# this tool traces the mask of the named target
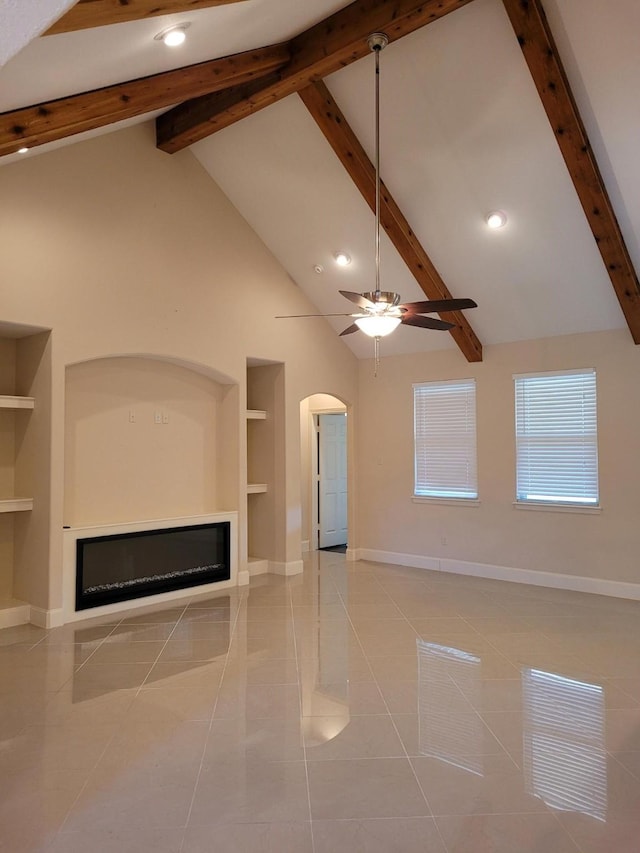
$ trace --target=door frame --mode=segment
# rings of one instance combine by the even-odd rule
[[[320,531],[319,518],[319,459],[318,455],[319,425],[318,416],[322,414],[343,414],[347,419],[346,439],[347,461],[347,473],[349,469],[349,422],[347,405],[335,398],[345,409],[336,411],[336,408],[329,408],[315,409],[309,412],[310,418],[310,429],[312,433],[310,460],[311,468],[310,474],[311,490],[310,513],[311,517],[309,551],[319,551],[319,535]],[[349,476],[347,476],[347,498],[349,501]],[[349,516],[347,512],[347,532],[350,533]]]
[[[343,418],[341,428],[344,428],[343,444],[345,465],[344,475],[345,493],[348,497],[348,466],[347,462],[348,448],[348,437],[347,433],[348,427],[347,415],[346,411],[333,412],[328,413],[316,412],[314,414],[317,418],[317,435],[316,444],[318,460],[317,461],[317,488],[313,490],[317,496],[318,506],[315,518],[318,529],[318,534],[317,538],[319,551],[322,547],[332,547],[330,546],[320,546],[320,541],[322,538],[322,519],[320,513],[320,509],[323,504],[322,497],[322,473],[321,464],[322,460],[320,450],[322,444],[320,427],[321,423],[321,418]],[[349,532],[348,513],[348,508],[346,504],[344,510],[345,538],[344,542],[339,541],[334,544],[338,545],[347,545]],[[325,536],[330,539],[333,537],[328,536],[325,529]]]

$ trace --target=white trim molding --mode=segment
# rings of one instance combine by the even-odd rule
[[[396,565],[419,568],[434,571],[440,571],[440,559],[417,555],[407,554],[396,552],[389,552],[364,548],[359,548],[359,559]]]
[[[15,627],[20,625],[29,623],[30,619],[30,607],[28,603],[15,600],[10,602],[0,610],[0,628],[4,628]]]
[[[30,622],[36,626],[48,629],[59,627],[65,624],[64,612],[62,608],[50,610],[46,610],[35,606],[31,606],[30,611]]]
[[[430,570],[551,588],[568,590],[633,600],[640,600],[640,584],[580,576],[462,561],[372,549],[362,548],[358,549],[359,559]]]
[[[512,505],[514,509],[532,511],[557,512],[580,514],[600,514],[603,508],[599,505],[595,506],[571,504],[565,504],[540,502],[514,501]]]
[[[250,577],[268,573],[269,571],[269,560],[250,556],[247,563],[248,572]]]
[[[416,495],[414,494],[411,499],[413,503],[437,504],[455,506],[479,506],[481,501],[477,498],[450,498],[432,497]]]

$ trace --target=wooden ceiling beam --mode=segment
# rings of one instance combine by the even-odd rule
[[[356,0],[351,4],[297,36],[290,42],[291,62],[274,78],[265,81],[263,86],[240,87],[225,96],[205,96],[180,105],[158,118],[156,122],[158,147],[167,152],[174,153],[251,114],[369,54],[367,39],[372,32],[383,31],[394,41],[468,4],[473,0]]]
[[[640,285],[589,140],[575,101],[540,0],[502,0],[510,19],[558,144],[635,343],[640,343]]]
[[[244,0],[80,0],[45,32],[45,36],[143,19],[157,16],[190,12],[215,6],[230,4]]]
[[[171,106],[186,99],[248,81],[266,74],[286,64],[290,57],[287,45],[275,45],[225,57],[124,83],[0,114],[0,156],[13,153],[22,146],[31,147],[97,128],[138,115]]]
[[[375,214],[376,179],[375,168],[325,84],[321,82],[316,82],[300,90],[299,95],[371,209]],[[381,180],[380,203],[380,223],[427,297],[432,300],[453,298],[450,292],[386,186]],[[450,332],[462,352],[469,362],[482,362],[482,345],[463,312],[450,312],[440,316],[457,325]]]

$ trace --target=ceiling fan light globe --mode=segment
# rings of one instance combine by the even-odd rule
[[[388,335],[394,331],[401,322],[400,317],[385,315],[371,315],[366,317],[362,317],[355,320],[356,325],[366,334],[371,337],[383,337]]]

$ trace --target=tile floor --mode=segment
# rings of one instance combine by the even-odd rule
[[[147,608],[121,619],[89,620],[49,631],[28,626],[0,631],[0,850],[9,853],[228,853],[639,853],[640,844],[640,603],[361,562],[351,565],[338,553],[310,555],[303,577],[256,577],[249,588],[162,609]]]

